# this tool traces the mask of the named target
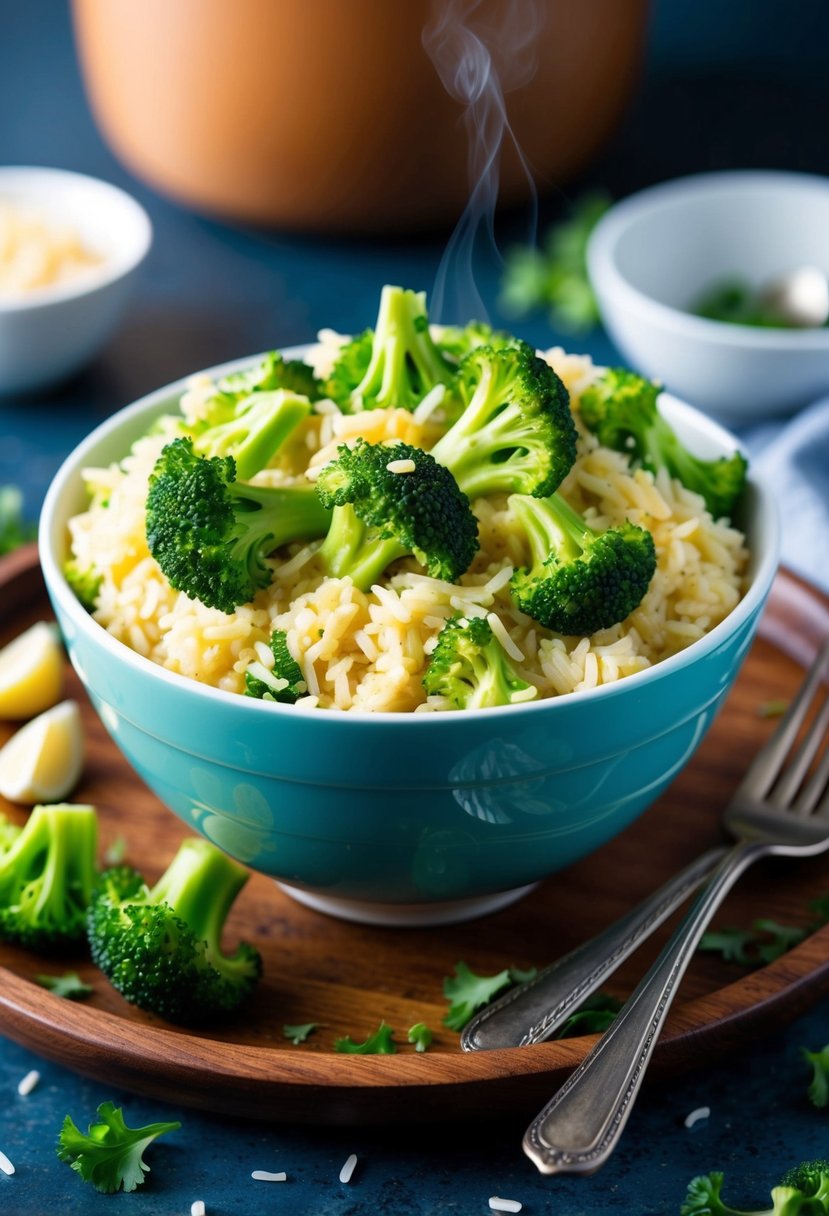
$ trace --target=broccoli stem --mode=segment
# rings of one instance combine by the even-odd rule
[[[394,538],[380,538],[376,529],[370,529],[362,522],[351,504],[344,504],[334,508],[328,533],[318,552],[323,567],[331,577],[340,578],[348,575],[359,590],[366,591],[377,582],[389,564],[407,555],[411,550]]]
[[[96,878],[97,819],[95,809],[90,805],[55,804],[34,807],[27,823],[0,860],[0,906],[3,910],[2,935],[36,949],[56,946],[82,935],[85,910],[89,902]]]
[[[583,538],[593,532],[582,516],[569,505],[559,494],[556,493],[542,500],[526,496],[513,496],[510,500],[510,505],[519,518],[529,543],[533,566],[544,566],[552,553],[566,560],[576,560],[584,550]]]
[[[235,898],[248,879],[248,872],[238,863],[205,840],[189,839],[183,842],[169,867],[145,898],[148,903],[167,903],[204,944],[208,961],[227,978],[233,978],[237,969],[234,956],[226,957],[221,950],[221,938],[225,922]]]
[[[354,390],[354,398],[371,397],[376,407],[380,408],[407,403],[400,400],[401,386],[414,380],[423,387],[423,394],[436,383],[446,383],[453,372],[430,337],[424,294],[386,285],[382,291],[369,365],[361,381]]]
[[[310,539],[324,535],[329,525],[331,511],[322,505],[313,487],[291,487],[277,488],[232,482],[227,487],[228,494],[236,500],[240,519],[244,523],[232,549],[233,558],[243,563],[249,562],[255,536],[263,544],[268,541],[268,551],[272,551],[291,541],[306,538]]]
[[[310,412],[311,406],[308,400],[282,389],[253,393],[235,406],[234,415],[231,419],[209,426],[194,438],[194,449],[198,454],[210,457],[232,455],[236,464],[237,480],[246,481],[265,467],[293,430]]]

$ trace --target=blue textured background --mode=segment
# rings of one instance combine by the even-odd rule
[[[519,1151],[522,1125],[493,1119],[471,1133],[461,1128],[314,1130],[221,1120],[119,1094],[41,1061],[13,1044],[0,1042],[0,1146],[18,1167],[12,1179],[0,1174],[0,1214],[129,1211],[145,1216],[187,1214],[193,1199],[204,1198],[208,1213],[368,1214],[485,1213],[492,1193],[522,1200],[526,1214],[677,1213],[689,1176],[717,1167],[727,1171],[727,1197],[738,1206],[760,1206],[780,1171],[804,1157],[829,1154],[829,1116],[810,1107],[805,1094],[808,1076],[798,1045],[821,1046],[829,1039],[829,1003],[774,1038],[746,1044],[743,1053],[714,1068],[706,1065],[663,1089],[649,1084],[614,1160],[594,1179],[542,1180]],[[155,227],[155,243],[130,313],[110,346],[82,376],[45,400],[0,402],[0,480],[24,484],[28,512],[34,517],[49,479],[63,456],[98,420],[142,393],[201,366],[266,348],[308,340],[322,324],[345,329],[371,322],[380,285],[389,280],[429,289],[447,234],[410,241],[350,242],[254,231],[197,218],[153,195],[116,164],[93,127],[81,89],[63,0],[0,0],[0,163],[49,164],[91,173],[125,186],[146,206]],[[664,177],[711,168],[770,167],[829,173],[829,142],[826,138],[826,61],[829,54],[829,4],[775,0],[662,0],[654,7],[644,82],[625,122],[603,154],[567,193],[574,197],[585,184],[602,184],[617,196]],[[130,1196],[98,1197],[53,1156],[52,1146],[67,1111],[84,1127],[105,1098],[124,1103],[129,1123],[179,1117],[184,1127],[150,1150],[151,1173],[144,1189]],[[559,337],[538,317],[520,327],[527,339],[547,346]],[[497,322],[496,269],[481,271],[480,288]],[[31,1067],[40,1068],[42,1083],[27,1099],[16,1096],[16,1084]],[[249,1180],[254,1169],[287,1170],[289,1182],[269,1187]],[[338,1184],[339,1168],[352,1150],[361,1160],[352,1185]],[[683,1116],[700,1105],[711,1106],[711,1119],[688,1131]],[[599,359],[613,354],[599,332],[581,344]],[[542,203],[542,222],[556,216],[561,197]],[[522,215],[505,218],[504,233],[522,232]]]

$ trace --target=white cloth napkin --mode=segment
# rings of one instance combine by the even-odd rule
[[[829,397],[801,411],[791,419],[763,423],[737,432],[743,443],[750,462],[763,473],[776,492],[782,521],[782,563],[829,594]]]

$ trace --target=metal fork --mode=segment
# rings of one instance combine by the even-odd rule
[[[829,694],[818,708],[799,745],[791,752],[829,665],[829,642],[827,638],[778,729],[753,762],[723,814],[723,826],[737,841],[718,862],[711,878],[651,968],[598,1043],[528,1128],[522,1147],[542,1173],[593,1173],[611,1156],[632,1109],[660,1030],[680,981],[704,931],[728,891],[751,864],[765,856],[813,856],[829,849],[829,745],[818,755],[829,734]]]

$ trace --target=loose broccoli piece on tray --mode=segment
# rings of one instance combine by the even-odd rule
[[[628,522],[598,534],[558,493],[544,499],[520,495],[510,496],[509,503],[526,536],[531,552],[531,567],[517,570],[510,583],[511,594],[521,610],[550,629],[563,634],[588,635],[624,620],[640,604],[656,568],[654,540],[648,531]]]
[[[467,618],[456,616],[447,621],[440,634],[423,679],[423,686],[428,694],[445,696],[456,709],[470,709],[515,704],[531,700],[537,696],[537,689],[518,675],[485,617]]]
[[[185,1024],[204,1023],[234,1012],[253,991],[262,969],[259,951],[243,941],[230,956],[221,951],[221,935],[232,903],[249,876],[246,870],[207,841],[195,838],[184,841],[168,868],[152,889],[147,886],[139,873],[125,865],[105,871],[93,896],[88,913],[88,934],[93,961],[127,1000],[170,1021]]]
[[[464,358],[459,371],[460,391],[466,406],[458,419],[433,447],[432,456],[451,470],[460,487],[470,498],[502,492],[541,495],[552,493],[570,470],[576,457],[576,428],[571,415],[567,390],[552,368],[525,343],[519,343],[497,350],[487,346],[476,347]]]
[[[215,399],[205,418],[193,430],[193,448],[197,454],[209,457],[233,456],[236,464],[236,475],[241,480],[248,480],[266,466],[291,432],[312,411],[309,399],[283,389],[253,393],[228,406],[224,397]]]
[[[260,487],[237,482],[234,457],[200,457],[194,453],[191,439],[182,437],[165,446],[150,477],[146,521],[148,547],[173,588],[229,614],[238,606],[250,601],[258,590],[269,585],[273,574],[265,558],[274,550],[291,541],[325,536],[331,516],[312,487]]]
[[[693,1178],[689,1184],[685,1199],[680,1209],[681,1216],[821,1216],[829,1213],[829,1162],[825,1161],[805,1162],[786,1173],[771,1193],[772,1206],[759,1209],[737,1209],[725,1203],[721,1196],[724,1175],[717,1171]]]
[[[352,448],[341,444],[338,458],[323,467],[316,482],[317,491],[325,506],[334,508],[330,529],[318,553],[327,572],[334,577],[350,576],[357,587],[367,590],[393,560],[412,554],[431,576],[453,582],[467,570],[477,550],[477,521],[451,473],[426,452],[404,443],[372,444],[359,438]]]
[[[284,631],[274,629],[270,641],[270,647],[273,657],[273,665],[270,669],[258,660],[250,664],[245,673],[246,695],[256,698],[292,704],[308,690],[300,667],[294,659],[287,645],[287,637]]]
[[[97,818],[95,809],[89,805],[56,804],[34,807],[23,829],[16,832],[2,829],[0,845],[0,938],[36,952],[51,953],[68,949],[84,939],[86,911],[96,880]]]
[[[91,1183],[100,1192],[109,1194],[122,1190],[130,1193],[143,1183],[150,1168],[143,1160],[144,1151],[158,1136],[180,1128],[180,1122],[158,1122],[138,1128],[127,1128],[122,1109],[108,1101],[98,1105],[96,1122],[90,1125],[87,1133],[82,1133],[70,1116],[66,1115],[59,1137],[56,1151],[60,1160],[69,1164],[83,1180]]]
[[[605,370],[596,381],[585,390],[580,399],[580,414],[585,425],[596,434],[602,445],[626,453],[645,468],[656,474],[663,467],[687,488],[701,494],[713,518],[729,517],[745,485],[747,461],[741,453],[711,461],[694,456],[684,445],[659,411],[657,401],[660,389],[657,384],[623,368],[611,368]]]
[[[444,356],[430,335],[425,294],[387,285],[382,291],[375,329],[366,331],[345,345],[340,352],[326,384],[326,394],[347,410],[398,407],[412,410],[437,384],[449,385],[454,381],[454,367]]]

